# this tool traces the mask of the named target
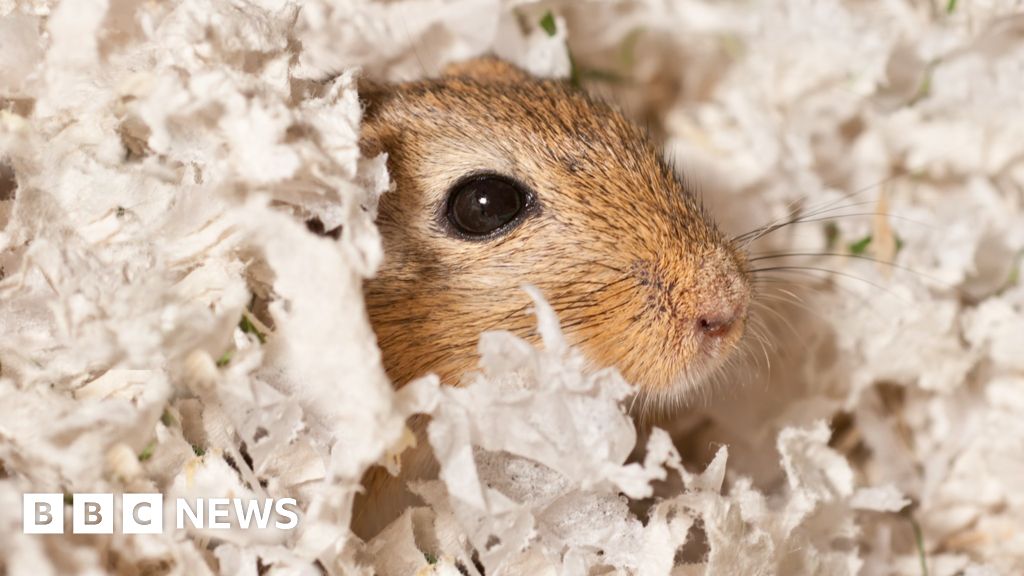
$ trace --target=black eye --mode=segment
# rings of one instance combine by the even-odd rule
[[[458,232],[468,236],[487,236],[500,230],[519,220],[528,203],[527,193],[522,187],[503,177],[489,175],[472,178],[455,186],[450,193],[447,206],[447,219]]]

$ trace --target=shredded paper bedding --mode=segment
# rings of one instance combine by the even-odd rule
[[[837,574],[1024,574],[1024,219],[1024,10],[1010,0],[785,0],[765,3],[657,0],[595,2],[236,0],[0,0],[0,574],[68,574]],[[360,289],[384,256],[374,222],[376,199],[390,188],[384,157],[360,156],[357,78],[398,81],[437,75],[447,64],[487,53],[497,54],[541,77],[564,77],[619,103],[658,138],[728,232],[742,233],[799,212],[804,221],[764,236],[753,251],[803,253],[758,289],[757,330],[735,369],[669,416],[637,430],[628,411],[631,387],[611,367],[594,372],[562,337],[557,316],[529,286],[542,342],[537,348],[503,331],[481,334],[479,371],[454,388],[428,375],[395,392],[384,373]],[[295,529],[167,530],[160,534],[40,535],[22,533],[23,493],[156,493],[174,497],[296,498],[300,519]],[[407,417],[430,415],[429,446],[441,465],[439,478],[413,486],[422,501],[366,543],[349,532],[353,501],[365,470],[408,446]],[[337,240],[308,233],[305,220],[343,230]]]

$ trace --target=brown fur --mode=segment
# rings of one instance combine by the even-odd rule
[[[477,361],[476,347],[480,332],[501,328],[536,341],[535,318],[527,313],[531,303],[521,287],[525,282],[537,286],[557,312],[568,339],[596,365],[618,367],[628,381],[649,392],[683,394],[707,372],[716,368],[742,335],[751,290],[744,257],[726,239],[642,132],[615,109],[559,81],[539,80],[495,59],[481,59],[457,66],[442,78],[369,89],[362,144],[364,154],[386,153],[395,189],[381,197],[378,224],[384,240],[385,262],[377,277],[366,284],[366,301],[389,375],[398,387],[431,371],[453,386]],[[538,204],[518,227],[495,239],[476,241],[453,237],[443,226],[445,198],[449,187],[465,174],[487,170],[514,177],[537,193]],[[368,475],[369,500],[360,502],[360,518],[389,503],[381,485],[390,482],[379,470]],[[700,319],[734,319],[731,327],[712,339],[701,330]],[[430,454],[418,449],[408,459],[414,477],[431,471]],[[357,533],[371,534],[388,517],[378,522],[357,521]]]

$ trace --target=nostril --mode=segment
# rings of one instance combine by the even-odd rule
[[[733,314],[728,316],[714,317],[708,317],[702,318],[697,322],[702,333],[709,337],[718,338],[727,334],[731,329],[735,319]]]

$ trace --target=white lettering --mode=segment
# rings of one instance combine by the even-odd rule
[[[163,495],[158,493],[124,493],[122,497],[122,529],[125,534],[158,534],[163,532]]]
[[[274,501],[274,508],[277,514],[284,517],[289,518],[288,522],[277,521],[275,524],[276,528],[286,530],[295,528],[298,524],[297,501],[293,498],[284,498]],[[285,505],[289,505],[296,510],[289,510]]]
[[[228,508],[230,501],[226,498],[208,498],[208,518],[209,522],[208,527],[212,529],[228,529],[232,526],[226,521],[218,521],[218,518],[228,518],[230,510]]]
[[[52,523],[53,518],[51,511],[51,505],[46,502],[36,502],[36,517],[35,522],[40,525]]]
[[[62,534],[64,530],[64,495],[59,493],[28,493],[23,495],[23,534]]]
[[[196,498],[196,507],[194,511],[190,506],[187,499],[183,498],[178,498],[176,502],[176,526],[178,530],[185,529],[185,516],[188,516],[193,528],[200,529],[205,527],[204,520],[204,515],[203,498]]]
[[[266,529],[273,523],[274,528],[284,530],[295,529],[299,524],[301,513],[295,498],[269,499],[201,498],[174,498],[175,526],[178,530],[193,529],[230,529],[236,525],[242,529]],[[159,534],[165,532],[163,493],[120,493],[119,510],[115,508],[114,494],[87,493],[71,495],[72,532],[84,534],[113,534],[115,526],[115,513],[121,517],[117,527],[123,534]],[[23,532],[27,534],[59,534],[64,532],[64,512],[67,495],[56,493],[23,494]]]
[[[264,500],[260,503],[255,500],[250,500],[244,504],[241,499],[234,499],[234,506],[240,527],[244,529],[248,529],[253,518],[255,518],[257,527],[261,529],[267,528],[269,521],[273,503],[270,499]]]
[[[94,493],[82,494],[73,494],[72,518],[73,522],[73,533],[80,534],[113,534],[113,513],[114,507],[113,494]]]

